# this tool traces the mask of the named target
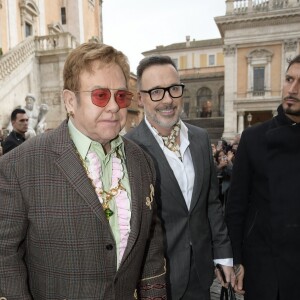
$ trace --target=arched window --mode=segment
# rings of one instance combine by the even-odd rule
[[[203,108],[206,104],[208,100],[209,101],[211,102],[212,98],[212,92],[209,88],[205,87],[203,87],[199,89],[197,93],[197,101],[196,116],[199,117],[203,116]]]

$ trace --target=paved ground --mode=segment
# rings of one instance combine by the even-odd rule
[[[219,283],[217,279],[215,279],[212,285],[210,291],[211,289],[211,300],[219,300],[220,298],[221,285]],[[238,300],[242,300],[244,299],[243,296],[237,295],[236,294],[236,299]]]

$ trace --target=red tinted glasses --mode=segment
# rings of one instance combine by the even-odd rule
[[[111,97],[111,90],[107,88],[100,88],[90,91],[76,91],[76,93],[83,92],[90,92],[91,94],[92,103],[97,106],[100,107],[105,107],[108,103]],[[133,98],[133,93],[130,92],[126,90],[116,90],[114,94],[115,100],[118,105],[120,109],[128,107],[130,105]]]

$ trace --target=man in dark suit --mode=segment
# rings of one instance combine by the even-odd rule
[[[223,220],[221,204],[218,195],[218,184],[214,166],[210,143],[207,132],[200,128],[183,123],[180,119],[183,103],[182,97],[184,85],[180,83],[179,74],[172,60],[167,56],[145,57],[140,63],[137,69],[138,97],[145,110],[145,118],[138,127],[128,133],[125,137],[134,141],[150,154],[154,160],[157,176],[156,193],[157,197],[159,214],[162,221],[164,233],[165,255],[167,259],[168,287],[168,299],[205,300],[210,298],[209,289],[213,280],[214,260],[224,265],[227,280],[234,284],[234,276],[232,268],[232,253],[226,227]]]
[[[16,147],[22,144],[25,140],[25,133],[27,132],[28,128],[28,123],[29,119],[27,115],[25,110],[20,108],[17,108],[12,111],[11,116],[11,122],[13,129],[7,137],[3,143],[3,154],[7,153]]]
[[[81,45],[69,54],[64,67],[64,86],[63,97],[69,118],[62,123],[58,128],[31,139],[0,159],[0,299],[26,299],[42,300],[46,299],[99,300],[166,299],[165,282],[165,268],[161,227],[156,212],[156,204],[154,200],[155,169],[149,156],[133,143],[120,137],[119,132],[125,125],[127,110],[133,95],[128,91],[129,67],[126,56],[112,47],[96,43],[87,43]]]
[[[259,125],[248,128],[242,134],[234,164],[226,215],[226,219],[233,248],[234,263],[239,271],[237,275],[238,282],[236,289],[240,292],[245,290],[245,300],[265,299],[270,300],[284,300],[299,299],[300,241],[300,198],[299,194],[300,168],[300,54],[289,63],[283,84],[282,103],[278,108],[278,115],[272,119]]]

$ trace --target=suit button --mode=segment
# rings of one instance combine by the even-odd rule
[[[108,244],[107,246],[106,244],[106,249],[108,250],[112,250],[113,249],[113,245],[112,244]]]

